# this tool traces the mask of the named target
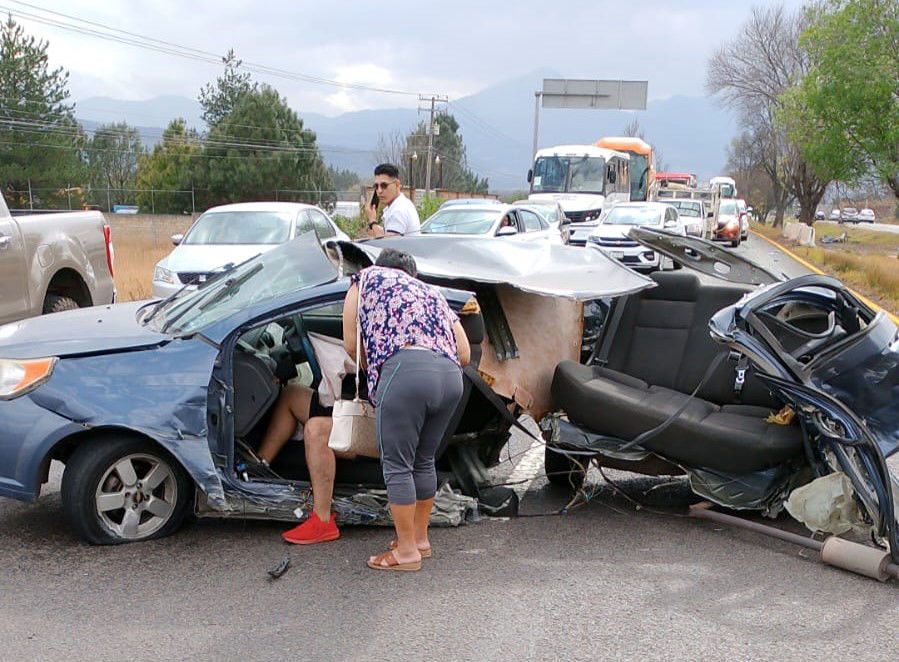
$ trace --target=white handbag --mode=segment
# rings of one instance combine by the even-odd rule
[[[355,397],[351,400],[339,399],[334,402],[332,418],[332,426],[328,446],[335,452],[360,455],[376,458],[380,456],[379,444],[377,437],[376,414],[375,409],[369,401],[360,398],[359,370],[361,347],[361,321],[359,317],[362,295],[362,278],[360,274],[358,289],[356,348]]]

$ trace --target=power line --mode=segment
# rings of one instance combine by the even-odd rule
[[[9,7],[0,7],[1,11],[46,25],[81,34],[193,60],[216,64],[222,64],[223,58],[218,54],[123,30],[98,22],[90,21],[18,0],[7,0],[12,3],[83,24],[79,25]],[[257,73],[261,73],[281,78],[352,90],[417,97],[419,93],[402,90],[369,86],[357,83],[348,83],[247,61],[240,61],[238,68]],[[83,26],[92,26],[98,29]]]

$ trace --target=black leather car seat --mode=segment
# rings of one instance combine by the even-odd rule
[[[574,423],[598,433],[629,440],[667,420],[682,405],[701,380],[710,363],[725,348],[712,341],[707,325],[712,314],[736,301],[747,289],[728,285],[701,285],[694,274],[662,272],[652,275],[659,286],[628,298],[605,366],[586,366],[567,360],[556,368],[552,388],[555,405],[565,411]],[[783,426],[765,422],[768,414],[781,406],[749,371],[738,399],[734,392],[735,370],[733,362],[725,361],[720,364],[672,426],[645,443],[646,448],[686,466],[707,468],[736,473],[747,473],[780,464],[802,452],[801,430],[797,425]]]

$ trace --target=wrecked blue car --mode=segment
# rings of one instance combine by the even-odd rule
[[[459,312],[473,349],[463,400],[437,457],[440,481],[451,488],[437,497],[447,523],[457,523],[465,508],[514,508],[514,492],[483,490],[487,468],[497,463],[509,436],[511,410],[541,417],[549,408],[549,383],[558,362],[579,357],[583,301],[627,295],[653,283],[601,254],[563,247],[427,237],[339,244],[324,249],[310,233],[210,279],[203,288],[159,301],[105,306],[31,319],[0,328],[0,496],[29,501],[38,498],[52,460],[63,461],[62,504],[70,524],[83,539],[99,545],[154,539],[174,532],[188,513],[210,517],[244,517],[297,521],[308,513],[312,498],[302,442],[289,443],[264,476],[247,469],[247,458],[260,441],[281,387],[294,379],[315,389],[323,380],[311,337],[342,339],[341,313],[350,273],[372,264],[382,246],[401,247],[416,256],[421,277],[443,287],[450,305]],[[389,524],[379,461],[363,457],[337,462],[334,508],[341,523]],[[564,323],[564,330],[552,334],[536,333],[550,319]],[[485,396],[488,379],[501,407]]]
[[[312,498],[301,442],[288,444],[266,476],[245,470],[245,460],[259,442],[280,388],[293,379],[314,387],[323,380],[312,338],[341,339],[341,312],[350,274],[372,264],[383,247],[401,248],[415,256],[422,278],[443,288],[471,340],[473,367],[465,372],[465,392],[448,435],[438,451],[438,471],[446,501],[433,515],[457,524],[467,508],[514,515],[514,491],[488,485],[487,469],[496,464],[520,413],[539,421],[546,444],[546,474],[551,483],[579,490],[589,464],[650,475],[686,475],[696,496],[727,508],[776,515],[785,509],[812,530],[840,534],[853,529],[880,546],[869,564],[899,572],[899,536],[894,499],[895,480],[885,461],[899,446],[899,339],[891,317],[870,307],[835,279],[814,274],[786,281],[712,242],[636,227],[629,235],[681,267],[644,277],[595,249],[421,236],[322,245],[304,236],[209,280],[203,289],[165,300],[75,311],[0,326],[0,496],[34,501],[54,459],[65,463],[61,498],[70,523],[86,541],[108,544],[144,540],[172,533],[188,513],[206,517],[247,517],[296,521],[308,513]],[[360,458],[337,463],[334,509],[343,523],[386,524],[389,519],[378,460]]]

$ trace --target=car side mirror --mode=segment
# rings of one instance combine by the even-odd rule
[[[182,241],[184,237],[184,233],[177,233],[172,235],[171,236],[171,240],[173,244],[173,245],[178,246]]]
[[[518,234],[518,230],[514,227],[508,226],[503,226],[498,229],[495,236],[500,237],[510,236],[514,236]]]
[[[533,176],[533,170],[531,169],[529,169],[527,173],[527,182],[530,183],[532,182]]]
[[[707,214],[707,218],[712,218],[714,217],[714,213],[713,211],[709,211]]]

